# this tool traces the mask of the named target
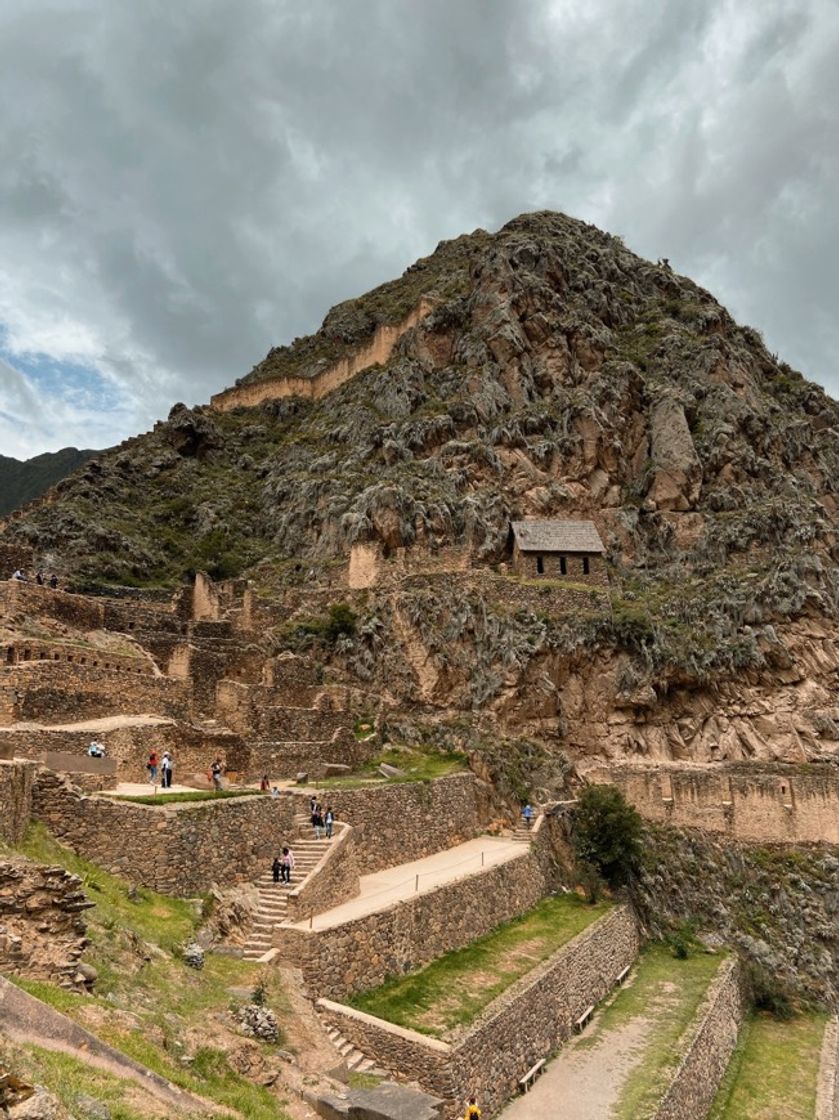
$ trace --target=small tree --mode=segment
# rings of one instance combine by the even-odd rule
[[[618,787],[609,785],[592,785],[585,788],[579,798],[573,814],[573,845],[579,862],[594,867],[612,888],[626,884],[637,871],[640,862],[642,821],[636,810],[628,804]]]

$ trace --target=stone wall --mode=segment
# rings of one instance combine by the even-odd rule
[[[319,862],[302,885],[287,893],[287,921],[298,922],[337,906],[359,894],[358,831],[347,824],[337,823],[333,841]]]
[[[18,857],[0,858],[0,971],[33,978],[73,982],[78,960],[87,944],[82,911],[92,905],[81,890],[81,880],[60,867],[42,866]]]
[[[433,308],[433,303],[423,298],[415,309],[397,324],[378,324],[368,342],[352,350],[325,368],[309,376],[282,376],[256,381],[250,381],[212,396],[210,404],[214,410],[225,411],[240,407],[255,407],[265,402],[292,396],[319,399],[370,366],[387,363],[400,337],[408,330],[416,326]]]
[[[829,764],[784,765],[751,762],[738,764],[648,765],[630,764],[601,767],[587,773],[588,780],[615,784],[644,817],[654,822],[726,834],[741,841],[798,843],[825,842],[839,845],[839,769]]]
[[[116,654],[106,649],[70,643],[50,642],[34,639],[17,639],[9,642],[0,642],[0,666],[16,665],[24,662],[39,661],[63,664],[75,664],[135,674],[142,673],[154,675],[154,663],[145,657]]]
[[[292,741],[250,740],[248,747],[248,774],[250,779],[256,779],[267,773],[270,778],[294,778],[299,772],[305,772],[313,782],[324,776],[328,764],[346,765],[354,769],[371,757],[377,748],[374,740],[364,743],[357,742],[351,732],[343,731],[324,741]]]
[[[534,579],[566,579],[595,588],[608,588],[608,576],[605,561],[602,555],[595,553],[583,554],[535,553],[529,552],[523,553],[516,546],[513,557],[513,569],[519,575]],[[541,559],[541,572],[539,563]]]
[[[42,662],[30,662],[25,664],[0,670],[0,725],[21,721],[63,723],[133,712],[185,718],[188,710],[188,690],[184,682],[164,677],[152,677],[143,672],[135,675],[77,664],[56,666]]]
[[[748,1006],[739,962],[733,958],[722,965],[693,1021],[677,1044],[678,1063],[668,1089],[654,1116],[654,1120],[695,1120],[707,1116],[734,1049]]]
[[[443,851],[475,836],[481,828],[477,780],[472,773],[461,773],[427,782],[409,782],[370,787],[329,791],[322,796],[322,800],[331,804],[338,820],[345,821],[361,830],[359,861],[360,874],[367,874]]]
[[[17,760],[0,760],[0,840],[13,844],[19,842],[23,836],[31,816],[35,767],[34,763]]]
[[[347,1038],[383,1067],[417,1079],[425,1090],[455,1101],[467,1086],[478,1095],[486,1116],[496,1112],[518,1089],[518,1081],[535,1062],[552,1054],[573,1034],[575,1021],[587,1007],[600,1001],[615,984],[620,973],[635,960],[640,946],[638,922],[629,906],[618,906],[516,982],[486,1008],[473,1024],[460,1028],[444,1041],[432,1039],[326,1000],[318,1005]]]
[[[226,768],[241,774],[249,769],[249,751],[241,738],[222,729],[218,730],[187,724],[162,721],[157,723],[130,725],[96,733],[96,737],[105,745],[107,758],[116,761],[118,780],[123,781],[145,781],[147,777],[145,766],[149,754],[154,750],[160,757],[165,749],[172,755],[175,766],[175,781],[189,785],[194,775],[205,776],[214,758],[218,756],[226,763]],[[43,760],[45,752],[65,752],[77,758],[84,758],[93,734],[89,731],[62,731],[51,728],[0,728],[0,758],[5,752],[19,757]]]
[[[292,797],[273,798],[265,795],[198,802],[142,805],[105,796],[83,796],[64,778],[42,769],[36,783],[32,812],[54,835],[74,850],[125,879],[169,895],[182,896],[207,892],[214,883],[229,885],[254,879],[269,866],[283,839],[294,834]]]
[[[63,623],[77,630],[87,631],[104,628],[104,602],[73,594],[38,586],[34,583],[23,583],[11,580],[0,584],[0,618],[21,615],[33,617],[47,617]]]
[[[335,927],[309,930],[283,925],[275,930],[275,943],[284,958],[301,966],[308,989],[315,995],[336,999],[376,986],[392,976],[412,970],[450,950],[465,946],[505,921],[530,909],[547,892],[548,884],[538,858],[523,846],[521,856],[478,872]]]

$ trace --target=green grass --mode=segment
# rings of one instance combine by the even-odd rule
[[[230,1066],[224,1051],[208,1044],[195,1048],[195,1032],[201,1030],[214,1042],[209,1024],[242,1001],[242,994],[254,989],[263,975],[260,966],[242,959],[207,953],[203,970],[196,971],[184,965],[172,951],[192,937],[201,918],[195,902],[166,897],[144,889],[131,890],[127,884],[75,855],[52,839],[40,825],[29,829],[22,848],[26,854],[42,862],[62,866],[81,877],[95,907],[86,913],[90,946],[84,957],[99,970],[96,996],[68,991],[45,981],[15,979],[20,987],[94,1031],[99,1038],[185,1089],[211,1100],[232,1113],[260,1120],[275,1120],[285,1115],[276,1097],[267,1088],[251,1083]],[[42,1081],[55,1092],[60,1085],[71,1107],[71,1095],[86,1092],[107,1102],[116,1120],[140,1120],[144,1113],[135,1109],[133,1096],[124,1105],[120,1092],[130,1093],[130,1083],[111,1078],[101,1093],[95,1080],[101,1075],[68,1058],[31,1051]],[[281,1019],[290,1011],[276,974],[265,975],[269,1004]],[[274,1048],[261,1043],[268,1053]]]
[[[107,794],[112,798],[144,805],[154,808],[174,803],[220,800],[248,796],[258,796],[254,789],[238,790],[227,790],[219,791],[205,790],[198,790],[186,792],[166,793],[150,793],[146,795]]]
[[[139,1106],[143,1091],[140,1086],[99,1070],[85,1062],[65,1054],[30,1045],[26,1047],[26,1074],[32,1081],[49,1086],[68,1110],[73,1111],[80,1097],[87,1096],[103,1103],[108,1107],[112,1120],[145,1120],[149,1113]],[[126,1102],[126,1098],[131,1102],[132,1090],[135,1096],[133,1105]]]
[[[505,924],[466,947],[449,953],[417,972],[390,981],[379,987],[353,997],[350,1002],[355,1008],[405,1027],[440,1038],[455,1027],[470,1022],[494,999],[518,979],[569,941],[609,909],[609,904],[588,905],[576,896],[546,898],[526,914]]]
[[[613,1115],[620,1120],[639,1120],[653,1113],[667,1086],[678,1059],[676,1044],[692,1020],[722,962],[721,956],[700,953],[683,960],[675,959],[668,947],[655,942],[643,951],[631,984],[621,990],[614,1001],[607,1006],[585,1038],[577,1044],[581,1047],[591,1047],[606,1034],[620,1029],[636,1018],[648,1018],[650,1023],[641,1059],[633,1068],[623,1086]]]
[[[85,955],[99,968],[98,949],[109,940],[111,931],[118,929],[127,929],[167,950],[191,938],[200,920],[200,912],[194,902],[161,895],[142,887],[132,890],[127,883],[74,853],[56,841],[41,824],[31,824],[20,847],[24,854],[41,863],[61,866],[80,877],[89,899],[95,903],[94,922],[90,932],[94,951]],[[143,859],[143,853],[138,850],[137,859]]]
[[[318,781],[318,787],[326,789],[348,789],[370,784],[398,784],[410,782],[430,781],[465,770],[467,763],[467,755],[457,751],[444,752],[436,750],[392,749],[380,753],[355,774]],[[383,763],[396,767],[403,771],[402,775],[386,779],[378,773],[378,767]]]
[[[765,1015],[756,1015],[746,1022],[711,1111],[709,1120],[811,1120],[814,1114],[821,1043],[827,1016],[810,1013],[789,1021],[781,1022]]]

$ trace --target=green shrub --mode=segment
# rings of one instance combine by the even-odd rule
[[[753,960],[748,967],[748,975],[755,1007],[769,1014],[774,1018],[783,1021],[791,1020],[797,1014],[792,997],[780,979]]]
[[[584,789],[573,812],[573,844],[579,863],[591,865],[612,888],[622,886],[634,877],[640,864],[642,821],[636,810],[628,804],[618,788],[610,785],[591,785]]]

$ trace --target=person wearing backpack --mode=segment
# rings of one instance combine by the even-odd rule
[[[464,1120],[480,1120],[481,1116],[481,1111],[477,1103],[476,1097],[473,1094],[469,1099],[464,1115]]]

